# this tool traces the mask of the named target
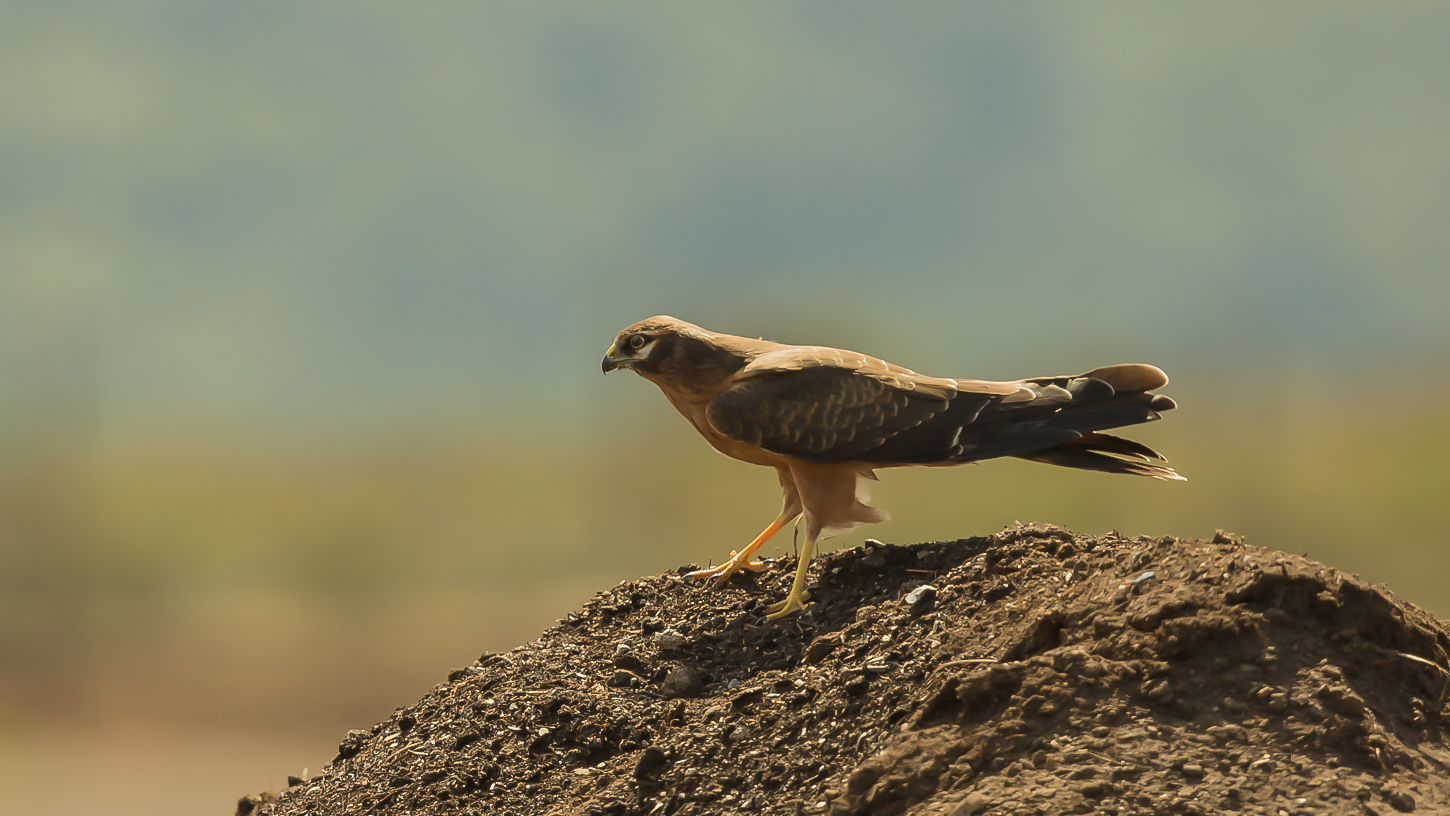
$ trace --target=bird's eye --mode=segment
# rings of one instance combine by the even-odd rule
[[[645,338],[641,335],[635,335],[629,339],[629,346],[635,350],[642,348],[645,344]]]

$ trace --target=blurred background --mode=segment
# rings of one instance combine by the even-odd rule
[[[887,471],[874,496],[897,519],[827,544],[852,547],[867,535],[899,543],[987,534],[1015,521],[1051,521],[1094,533],[1211,536],[1218,527],[1358,573],[1435,612],[1450,617],[1450,424],[1450,47],[1450,6],[1425,3],[946,5],[830,3],[417,5],[153,0],[118,5],[50,0],[0,7],[0,812],[29,814],[230,813],[236,798],[328,762],[343,731],[382,719],[485,651],[512,648],[615,582],[724,556],[771,520],[779,504],[773,474],[713,454],[646,381],[598,373],[603,348],[622,326],[661,312],[725,332],[855,348],[933,374],[1010,380],[1141,359],[1166,368],[1181,409],[1131,435],[1165,451],[1190,482],[1169,484],[1006,461],[947,471]]]

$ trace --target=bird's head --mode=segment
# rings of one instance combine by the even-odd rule
[[[630,368],[643,375],[659,372],[664,361],[680,352],[680,338],[691,335],[702,339],[708,333],[696,326],[669,316],[655,316],[635,323],[619,332],[607,351],[602,363],[602,370],[606,373],[621,368]]]
[[[602,363],[604,373],[627,367],[644,377],[660,384],[703,386],[738,369],[744,363],[717,341],[722,337],[692,324],[669,316],[656,316],[638,322],[619,332],[607,351]]]

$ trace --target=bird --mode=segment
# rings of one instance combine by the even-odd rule
[[[715,450],[734,459],[775,469],[782,491],[782,509],[755,539],[718,566],[688,573],[720,586],[741,570],[760,571],[768,567],[752,555],[781,529],[800,518],[804,535],[793,583],[785,599],[766,608],[766,618],[778,620],[807,608],[806,572],[819,539],[888,519],[886,511],[870,506],[867,485],[879,469],[912,466],[951,466],[1005,456],[1072,468],[1138,475],[1166,481],[1184,481],[1156,450],[1103,431],[1153,421],[1177,405],[1170,397],[1152,392],[1166,385],[1169,378],[1156,366],[1139,363],[1104,366],[1079,375],[996,381],[932,377],[855,351],[819,346],[790,345],[714,332],[662,314],[636,322],[618,333],[602,358],[603,373],[625,368],[652,382]]]

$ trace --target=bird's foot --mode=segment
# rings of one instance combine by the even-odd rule
[[[765,618],[772,620],[778,620],[805,609],[810,606],[809,593],[804,591],[797,593],[792,591],[785,600],[767,607]]]
[[[728,581],[731,576],[743,569],[752,572],[762,572],[770,567],[760,560],[749,560],[748,557],[743,557],[735,551],[731,551],[731,558],[719,566],[693,571],[684,575],[688,579],[713,579],[713,585],[718,588]]]

